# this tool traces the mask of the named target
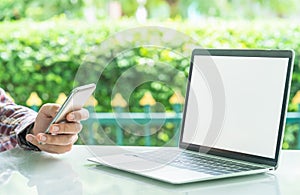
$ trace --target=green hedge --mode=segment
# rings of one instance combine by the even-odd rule
[[[42,99],[43,103],[55,101],[60,92],[68,93],[74,87],[74,79],[78,68],[93,51],[93,48],[115,33],[140,25],[129,20],[115,21],[100,21],[96,23],[87,23],[83,21],[69,21],[61,19],[54,19],[46,22],[19,21],[10,23],[6,22],[0,23],[0,86],[9,92],[18,104],[24,104],[32,91],[36,91]],[[300,72],[299,67],[300,41],[300,26],[290,21],[230,21],[215,20],[211,21],[201,21],[195,25],[187,22],[167,22],[158,25],[171,28],[184,33],[194,38],[200,46],[210,48],[256,48],[279,49],[294,49],[296,54],[291,93],[291,98],[300,88]],[[139,104],[139,100],[147,90],[151,91],[154,98],[164,106],[166,110],[173,110],[168,100],[175,89],[179,89],[184,95],[185,87],[185,79],[189,64],[187,59],[168,50],[139,47],[126,52],[122,55],[115,58],[103,73],[100,82],[102,87],[97,87],[96,99],[100,102],[96,109],[101,112],[107,112],[112,110],[110,104],[112,93],[112,89],[123,72],[136,65],[138,61],[160,58],[164,63],[168,63],[182,73],[181,77],[167,74],[162,74],[168,84],[174,80],[174,86],[170,87],[161,82],[148,82],[135,88],[129,100],[130,110],[135,111],[144,111]],[[147,73],[151,76],[160,74],[161,69],[148,68]],[[135,74],[143,71],[139,65],[128,77],[134,79]],[[113,52],[109,49],[101,52],[101,55],[106,55],[108,60]],[[133,42],[138,42],[141,35],[133,36]],[[297,106],[290,104],[289,111],[295,110]],[[162,107],[156,106],[153,111],[161,111]],[[294,144],[289,144],[284,147],[288,148]],[[179,40],[169,40],[174,43]],[[149,22],[147,25],[157,24]],[[181,42],[181,46],[185,43]]]
[[[93,47],[98,45],[104,40],[115,33],[128,28],[138,26],[133,22],[125,20],[120,22],[102,21],[90,24],[78,21],[52,20],[45,22],[28,22],[24,21],[9,23],[0,23],[0,80],[1,86],[7,90],[15,99],[17,103],[24,104],[31,91],[36,91],[43,98],[44,103],[55,101],[59,92],[68,92],[72,89],[74,79],[77,69],[82,63]],[[291,98],[300,87],[299,55],[300,51],[300,25],[291,25],[289,21],[243,22],[214,21],[195,25],[187,23],[164,23],[163,25],[187,34],[197,40],[200,46],[210,48],[257,48],[280,49],[294,49],[296,53],[295,64],[291,94]],[[154,56],[158,54],[160,58],[164,57],[164,50],[160,50],[156,52],[151,49],[139,48],[122,58],[118,57],[110,68],[113,73],[108,72],[106,76],[110,79],[117,76],[122,72],[117,69],[127,68],[131,66],[142,57],[151,59]],[[175,66],[186,73],[184,70],[188,65],[184,58],[168,56],[164,61]],[[101,103],[100,111],[110,110],[109,101]],[[110,98],[110,94],[105,94],[105,92],[98,92],[100,94]],[[124,65],[124,59],[130,60],[130,62]],[[136,37],[134,41],[138,41],[138,37]],[[154,90],[153,95],[157,96]],[[172,94],[173,93],[168,93],[168,97]]]
[[[74,18],[82,15],[83,0],[70,1],[66,0],[50,0],[52,1],[44,0],[21,0],[23,1],[15,0],[0,0],[0,21],[19,20],[25,18],[29,18],[33,20],[45,20],[58,15],[64,14],[68,17]]]

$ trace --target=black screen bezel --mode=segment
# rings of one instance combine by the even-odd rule
[[[186,100],[184,108],[181,132],[180,136],[179,147],[183,149],[199,152],[204,151],[209,154],[241,160],[268,165],[269,166],[277,167],[279,157],[279,153],[281,148],[284,129],[285,123],[285,118],[287,109],[292,71],[293,66],[294,52],[291,50],[262,50],[240,49],[193,49],[190,65],[186,95]],[[268,158],[260,156],[237,152],[221,149],[215,148],[211,148],[204,146],[187,143],[183,142],[184,124],[185,126],[186,109],[187,109],[190,85],[192,76],[194,56],[198,55],[211,56],[226,56],[249,57],[288,58],[289,59],[284,89],[282,106],[281,110],[279,127],[276,148],[275,158]]]

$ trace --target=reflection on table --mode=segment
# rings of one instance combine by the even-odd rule
[[[271,174],[264,174],[211,181],[180,185],[172,185],[129,173],[102,166],[96,165],[86,160],[88,158],[97,155],[104,155],[114,147],[118,153],[117,147],[111,146],[75,146],[71,152],[61,155],[52,155],[41,152],[37,152],[25,151],[19,148],[6,152],[0,154],[0,194],[144,194],[242,194],[300,194],[300,188],[296,188],[300,180],[300,151],[283,151],[282,160],[279,169]],[[139,147],[122,147],[131,150],[135,150]]]

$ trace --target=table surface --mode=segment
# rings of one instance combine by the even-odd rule
[[[106,155],[108,150],[116,153],[120,152],[120,148],[127,151],[136,150],[141,147],[96,146],[82,146],[76,145],[71,152],[61,155],[56,155],[38,152],[25,151],[19,148],[14,149],[0,154],[0,194],[100,194],[156,194],[239,194],[289,194],[300,194],[300,151],[292,150],[282,150],[279,168],[275,171],[267,174],[262,174],[210,181],[179,185],[174,185],[161,182],[140,176],[116,170],[102,166],[97,166],[93,163],[86,160],[87,158],[102,155]]]

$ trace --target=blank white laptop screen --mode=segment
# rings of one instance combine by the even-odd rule
[[[182,141],[188,143],[254,155],[270,158],[275,158],[275,154],[281,113],[285,83],[289,58],[255,57],[217,56],[207,56],[195,55],[193,69],[190,86],[190,93],[186,113],[184,127],[184,132],[182,136]],[[218,111],[213,109],[212,93],[205,77],[201,71],[196,68],[199,63],[203,63],[207,66],[216,66],[219,72],[224,87],[225,97],[225,116],[217,137],[212,145],[206,145],[204,140],[208,132],[209,126],[212,121],[212,113]]]

